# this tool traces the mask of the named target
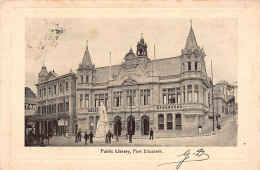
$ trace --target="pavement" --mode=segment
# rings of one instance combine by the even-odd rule
[[[158,138],[154,137],[154,140],[148,140],[149,137],[140,139],[140,138],[137,139],[133,138],[133,142],[131,143],[123,137],[121,137],[117,143],[115,139],[112,139],[111,143],[105,143],[105,138],[94,138],[94,143],[89,145],[89,139],[86,146],[83,137],[81,142],[75,143],[75,137],[54,136],[50,141],[50,145],[47,145],[47,147],[58,147],[62,146],[72,147],[70,146],[79,147],[94,147],[105,146],[109,147],[120,146],[146,146],[144,147],[151,146],[237,146],[237,115],[228,115],[225,119],[219,120],[219,124],[221,125],[221,129],[219,130],[216,129],[212,134],[212,126],[207,127],[203,128],[204,130],[204,134],[187,136],[185,137],[176,137],[168,138],[170,137],[164,138]]]

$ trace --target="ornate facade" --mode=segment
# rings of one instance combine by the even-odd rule
[[[35,117],[36,125],[37,128],[36,133],[51,133],[54,135],[65,135],[67,132],[70,136],[74,134],[74,123],[76,112],[76,107],[75,109],[76,101],[76,77],[75,73],[71,72],[61,76],[59,76],[53,71],[48,72],[45,66],[43,66],[38,76],[38,83],[36,84],[37,88],[38,104],[38,113]]]
[[[185,46],[180,55],[176,57],[154,60],[149,59],[147,52],[148,47],[142,35],[140,41],[138,41],[136,53],[133,52],[132,48],[125,54],[123,64],[97,68],[93,65],[87,44],[83,59],[77,70],[76,78],[76,112],[77,122],[74,128],[89,132],[92,131],[95,133],[97,123],[99,118],[98,113],[98,109],[100,102],[104,103],[107,109],[110,130],[115,134],[123,135],[132,133],[136,136],[148,135],[151,127],[157,135],[172,135],[175,133],[197,133],[198,125],[205,123],[205,119],[211,108],[211,81],[206,72],[205,55],[204,50],[198,46],[192,27],[191,26]]]

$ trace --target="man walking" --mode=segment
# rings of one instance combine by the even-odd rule
[[[85,141],[85,145],[87,145],[87,141],[89,137],[86,131],[84,137]]]
[[[150,132],[150,139],[148,140],[153,140],[153,131],[151,127]]]
[[[112,135],[109,129],[108,134],[108,143],[111,143],[111,139]]]
[[[93,132],[91,131],[89,135],[90,139],[90,144],[93,144]]]

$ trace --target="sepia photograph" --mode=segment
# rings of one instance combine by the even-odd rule
[[[122,146],[148,146],[159,147],[170,146],[174,147],[181,146],[237,146],[238,134],[238,105],[237,98],[238,94],[237,73],[237,19],[213,18],[181,18],[177,19],[169,18],[137,18],[133,19],[109,18],[25,18],[25,98],[24,127],[24,145],[30,147],[60,147],[71,146],[75,147]]]

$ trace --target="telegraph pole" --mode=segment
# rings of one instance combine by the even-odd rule
[[[213,113],[212,111],[213,115],[213,132],[215,130],[214,123],[214,108],[213,95],[213,76],[212,63],[212,59],[211,62],[211,70],[212,84],[212,109]]]

